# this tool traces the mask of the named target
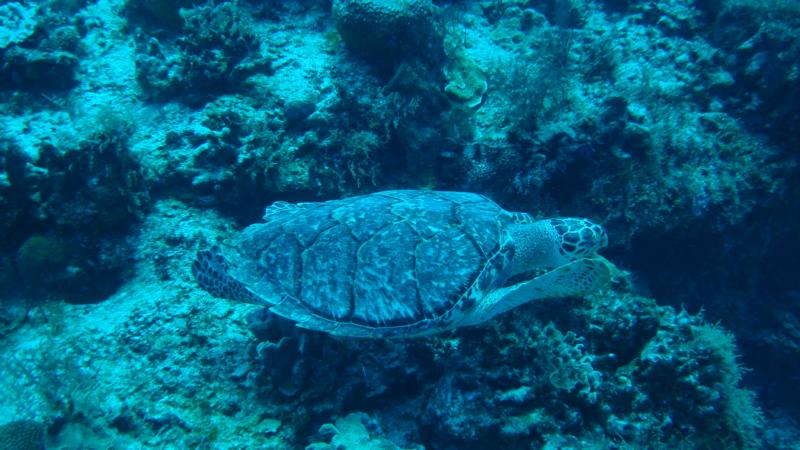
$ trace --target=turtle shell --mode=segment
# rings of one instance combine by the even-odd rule
[[[233,260],[231,274],[278,314],[297,321],[300,326],[338,334],[359,335],[424,334],[425,329],[445,327],[487,293],[503,285],[510,275],[513,248],[506,226],[520,219],[485,197],[470,193],[429,191],[387,191],[326,202],[292,204],[279,202],[266,209],[265,223],[249,226],[232,244],[237,253]]]

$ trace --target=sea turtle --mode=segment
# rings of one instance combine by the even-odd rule
[[[214,296],[266,306],[276,314],[295,321],[298,326],[337,335],[361,337],[402,337],[428,335],[461,326],[477,324],[534,299],[579,296],[607,288],[618,269],[596,252],[607,244],[605,229],[584,218],[553,218],[535,221],[528,214],[507,212],[485,196],[470,193],[414,190],[394,190],[330,201],[296,204],[277,202],[265,209],[264,222],[249,226],[225,247],[199,251],[191,269],[200,286]]]

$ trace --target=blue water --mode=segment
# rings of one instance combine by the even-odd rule
[[[800,2],[553,0],[463,1],[384,0],[270,1],[50,0],[0,3],[0,449],[141,448],[277,449],[800,448],[799,367],[800,180],[797,175],[800,113]],[[478,194],[381,194],[395,189]],[[598,224],[571,233],[563,223]]]

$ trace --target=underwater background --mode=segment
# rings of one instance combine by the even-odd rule
[[[496,0],[490,1],[368,0],[296,1],[43,0],[0,3],[0,449],[451,449],[800,448],[800,2],[787,0]],[[398,188],[466,191],[484,194],[505,208],[539,217],[584,216],[606,226],[611,241],[603,254],[632,275],[601,296],[536,301],[479,326],[425,338],[393,340],[339,338],[299,328],[259,307],[214,298],[198,287],[190,272],[193,256],[255,222],[273,201],[320,201]]]

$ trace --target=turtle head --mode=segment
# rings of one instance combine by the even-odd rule
[[[577,218],[551,218],[527,224],[511,225],[509,229],[515,247],[514,264],[514,273],[520,273],[535,269],[557,267],[582,258],[591,257],[608,244],[607,232],[599,225],[587,219]]]
[[[604,228],[599,225],[594,223],[587,219],[575,218],[557,218],[545,220],[555,233],[557,240],[556,244],[558,252],[564,259],[564,263],[589,256],[594,254],[608,244],[608,237]]]

